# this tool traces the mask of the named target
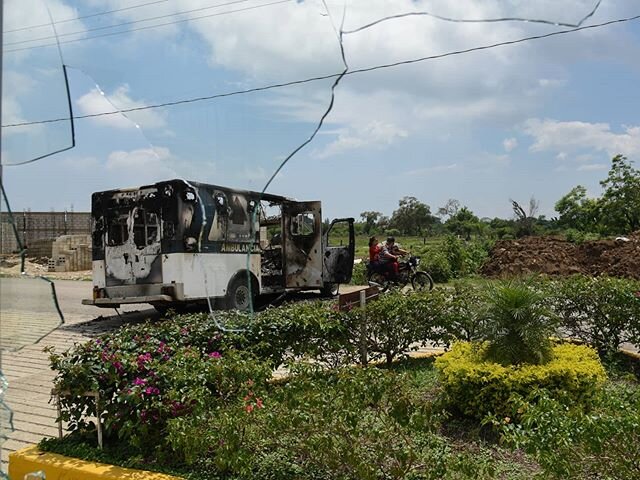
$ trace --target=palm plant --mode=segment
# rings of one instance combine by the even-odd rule
[[[487,301],[485,338],[489,343],[486,355],[492,360],[504,365],[535,364],[542,364],[550,359],[552,342],[550,337],[555,333],[557,322],[554,313],[545,306],[545,296],[534,288],[532,282],[522,281],[505,281],[487,288]]]

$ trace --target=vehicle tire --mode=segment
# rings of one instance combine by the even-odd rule
[[[226,299],[226,309],[233,310],[247,311],[252,307],[256,294],[256,289],[254,285],[250,290],[247,284],[246,274],[240,274],[232,281],[227,292]]]
[[[382,274],[378,272],[372,272],[368,278],[368,282],[369,286],[376,286],[380,288],[383,292],[389,289],[389,282],[386,277]]]
[[[411,281],[412,286],[415,291],[429,291],[433,289],[434,284],[432,279],[430,275],[425,272],[420,271],[415,273]]]
[[[322,288],[321,289],[321,295],[327,297],[333,297],[337,295],[338,293],[339,288],[339,284],[337,283],[324,283]]]

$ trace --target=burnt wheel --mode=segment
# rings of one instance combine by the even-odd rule
[[[338,283],[324,283],[322,288],[321,289],[321,294],[322,296],[331,297],[338,295],[339,285]]]
[[[245,311],[250,309],[256,296],[256,290],[255,286],[250,289],[247,283],[246,275],[238,275],[231,283],[227,292],[226,301],[226,305],[227,309]]]
[[[433,289],[433,281],[430,275],[425,272],[420,271],[416,272],[412,279],[412,286],[415,291],[429,291]]]
[[[382,274],[378,272],[372,272],[368,278],[368,282],[369,286],[375,286],[379,287],[382,291],[386,291],[389,287],[389,282],[386,277]]]

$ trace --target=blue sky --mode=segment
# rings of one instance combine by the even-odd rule
[[[540,213],[553,216],[553,204],[578,183],[586,186],[591,196],[600,195],[599,181],[606,176],[610,158],[619,152],[640,163],[640,20],[526,43],[345,77],[336,90],[335,105],[316,139],[289,162],[268,191],[305,200],[322,200],[324,217],[357,216],[366,209],[391,214],[402,196],[413,195],[436,210],[453,197],[482,217],[511,217],[510,197],[526,205],[533,194],[540,202]],[[46,5],[52,13],[69,76],[74,113],[82,115],[209,95],[339,72],[342,66],[334,24],[339,24],[345,9],[345,31],[387,16],[422,10],[457,18],[529,17],[574,24],[594,7],[595,0],[486,1],[358,0],[297,1],[249,0],[49,0],[7,0],[5,5],[2,125],[67,116],[60,61],[51,25],[27,28],[50,23]],[[4,168],[4,181],[13,210],[90,209],[90,192],[138,185],[178,177],[259,191],[282,160],[311,134],[330,99],[331,79],[279,89],[134,113],[76,120],[76,148],[26,166]],[[416,16],[390,20],[343,38],[348,67],[355,69],[552,32],[566,27],[516,22],[462,24]],[[3,164],[19,162],[68,145],[69,122],[15,128],[3,128]],[[586,25],[640,14],[640,4],[632,0],[605,0]],[[181,20],[185,21],[155,28],[145,28]]]

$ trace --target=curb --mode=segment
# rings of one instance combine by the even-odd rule
[[[37,446],[31,446],[9,454],[9,465],[8,472],[10,480],[21,480],[30,473],[43,472],[47,480],[123,480],[180,480],[180,478],[160,473],[125,468],[101,463],[86,461],[57,454],[41,452]]]

